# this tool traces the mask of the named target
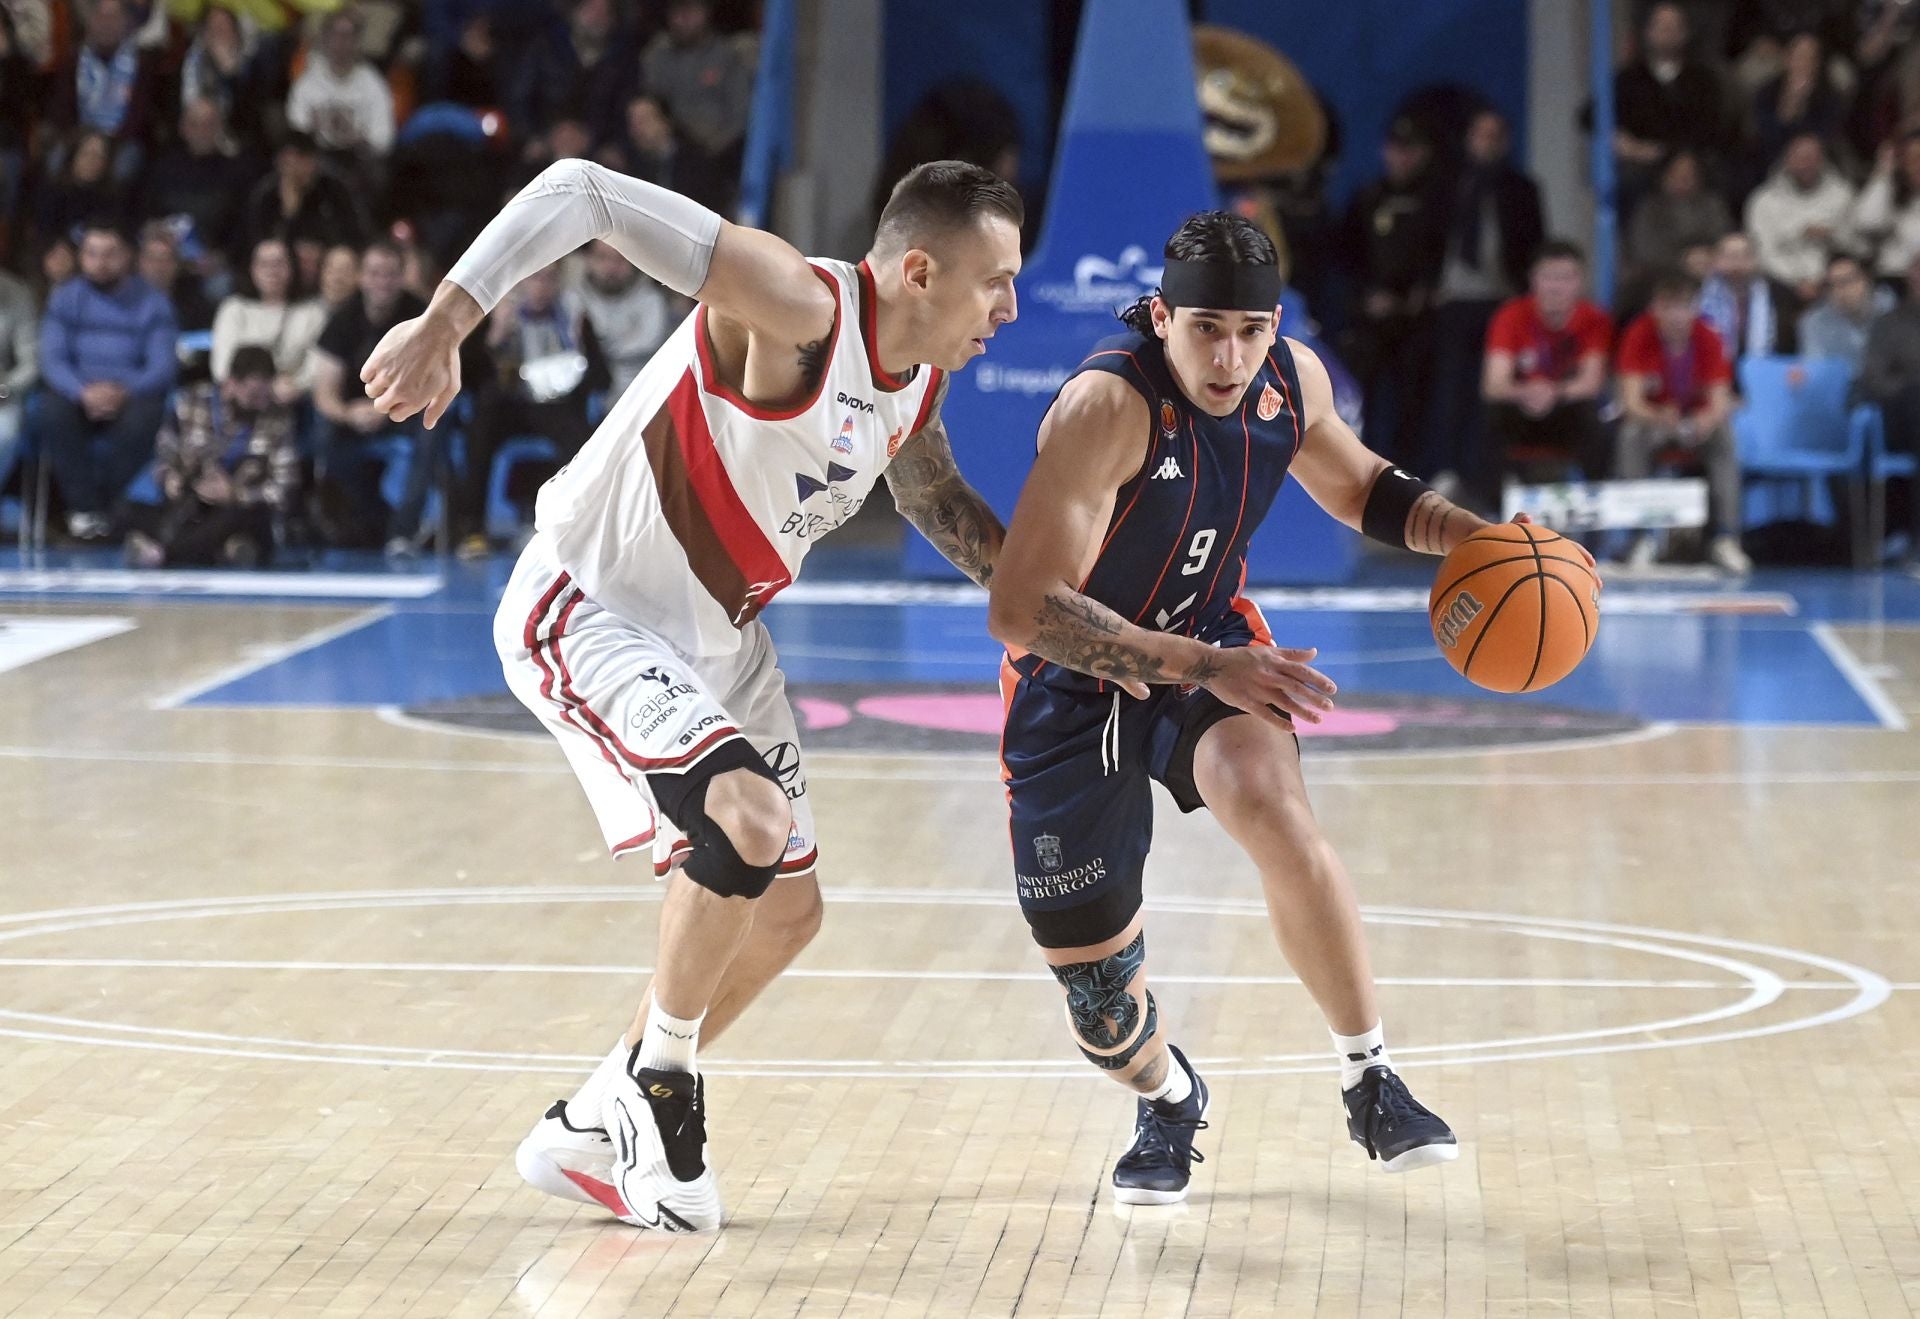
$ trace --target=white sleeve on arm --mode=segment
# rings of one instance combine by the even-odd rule
[[[704,283],[723,221],[720,215],[679,194],[588,161],[570,158],[550,165],[492,220],[447,275],[490,313],[510,289],[525,278],[596,238],[605,240],[656,281],[684,295],[693,297]]]

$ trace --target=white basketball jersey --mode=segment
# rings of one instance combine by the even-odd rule
[[[786,408],[760,408],[717,377],[703,306],[686,319],[643,369],[578,455],[539,491],[536,524],[587,595],[602,607],[671,638],[691,655],[729,654],[739,646],[739,630],[795,577],[810,545],[856,513],[902,443],[926,422],[942,372],[923,366],[904,379],[888,376],[873,353],[875,307],[872,277],[866,265],[815,259],[813,269],[837,293],[838,309],[821,378],[810,396]]]

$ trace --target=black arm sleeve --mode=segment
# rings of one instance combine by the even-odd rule
[[[1397,547],[1406,548],[1406,527],[1409,514],[1419,498],[1431,489],[1427,484],[1395,465],[1382,470],[1369,493],[1362,517],[1362,531],[1369,537]]]

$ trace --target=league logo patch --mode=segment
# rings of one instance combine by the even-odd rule
[[[898,428],[888,437],[886,450],[888,460],[895,458],[905,438],[905,427]]]
[[[1257,408],[1257,414],[1262,421],[1271,421],[1278,415],[1282,407],[1282,398],[1270,382],[1264,386]]]
[[[1049,834],[1043,834],[1035,837],[1033,841],[1037,861],[1042,869],[1048,871],[1058,870],[1062,863],[1061,840],[1056,836]]]
[[[1160,416],[1161,429],[1165,435],[1172,436],[1177,431],[1177,413],[1171,401],[1162,399],[1161,403]]]
[[[832,439],[831,446],[835,451],[844,454],[851,454],[854,447],[854,420],[851,414],[845,417],[839,434]]]

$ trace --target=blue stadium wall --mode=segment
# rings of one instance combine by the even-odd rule
[[[887,135],[930,87],[957,74],[984,78],[1008,95],[1023,123],[1022,182],[1033,196],[1051,183],[1064,194],[1046,198],[1047,213],[1023,283],[1022,320],[1001,337],[986,362],[957,378],[948,406],[964,470],[1003,515],[1008,515],[1031,459],[1033,432],[1051,387],[1097,338],[1113,329],[1109,310],[1057,305],[1079,256],[1117,257],[1125,245],[1156,246],[1178,213],[1213,202],[1204,160],[1197,160],[1197,111],[1186,101],[1184,128],[1172,100],[1187,83],[1124,34],[1157,27],[1153,50],[1184,51],[1183,22],[1161,0],[1092,0],[1113,32],[1097,68],[1129,68],[1124,76],[1093,78],[1083,92],[1080,148],[1054,161],[1055,70],[1066,66],[1062,44],[1073,41],[1073,29],[1047,7],[1027,0],[977,0],[964,6],[900,1],[889,6],[884,89]],[[1378,171],[1378,141],[1398,104],[1412,91],[1445,83],[1470,88],[1506,111],[1524,135],[1526,0],[1453,0],[1445,6],[1361,0],[1312,7],[1312,22],[1295,27],[1289,18],[1309,9],[1294,0],[1210,0],[1203,16],[1260,35],[1288,53],[1333,106],[1347,142],[1333,185],[1339,199]],[[1248,565],[1252,581],[1321,583],[1343,581],[1354,565],[1355,542],[1290,484],[1253,546]],[[903,565],[911,575],[951,575],[951,569],[915,537],[909,537]],[[1138,161],[1157,184],[1144,192],[1116,177]],[[1159,87],[1147,100],[1129,99],[1117,84]],[[1158,119],[1135,150],[1127,125]]]
[[[1343,199],[1378,169],[1377,144],[1401,96],[1422,85],[1449,82],[1476,89],[1504,111],[1516,129],[1516,154],[1524,158],[1527,97],[1527,0],[1204,0],[1199,9],[1204,20],[1242,29],[1269,42],[1295,62],[1336,111],[1347,143],[1335,178],[1335,194]],[[894,131],[925,92],[950,76],[969,75],[993,82],[1013,104],[1023,126],[1023,185],[1043,184],[1054,135],[1051,79],[1057,33],[1051,6],[1043,0],[889,0],[886,11],[883,141],[891,141]],[[1071,24],[1058,28],[1059,38],[1071,43]]]

